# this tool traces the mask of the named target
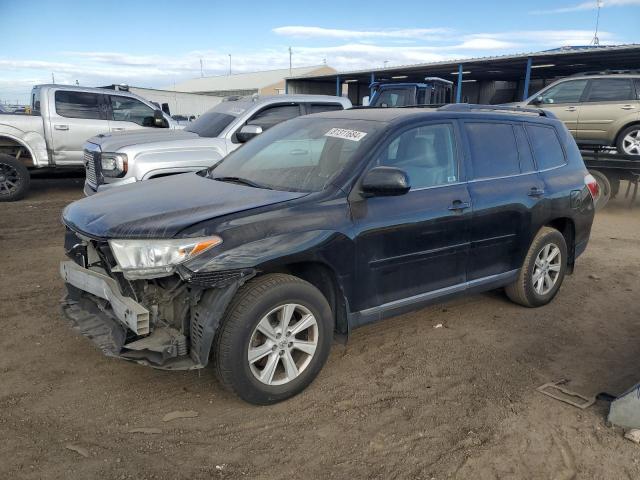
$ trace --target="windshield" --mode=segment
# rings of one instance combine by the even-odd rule
[[[384,126],[383,123],[368,121],[333,118],[298,118],[278,125],[265,132],[231,154],[208,171],[208,176],[214,179],[236,181],[277,190],[303,192],[313,192],[322,190],[346,168],[359,152],[363,151],[372,140],[373,133]]]

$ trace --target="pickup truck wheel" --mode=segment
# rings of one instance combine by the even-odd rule
[[[516,281],[505,289],[508,297],[514,302],[527,307],[538,307],[548,304],[556,295],[563,281],[566,272],[567,256],[567,247],[564,237],[558,230],[548,227],[543,227],[537,234],[532,243],[521,268]]]
[[[640,155],[640,124],[636,124],[628,127],[619,134],[616,146],[619,153],[630,155]]]
[[[240,288],[228,308],[214,343],[214,365],[221,384],[247,402],[260,405],[272,404],[298,394],[312,382],[328,358],[333,330],[332,312],[326,299],[316,287],[294,276],[282,274],[268,274],[252,280]]]
[[[0,154],[0,202],[16,201],[24,197],[29,188],[30,176],[28,169],[17,159],[7,154]]]

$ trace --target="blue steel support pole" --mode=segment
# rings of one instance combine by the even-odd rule
[[[341,85],[340,76],[336,76],[336,96],[340,97],[341,95]]]
[[[456,93],[456,103],[461,103],[462,95],[462,87],[463,69],[463,65],[459,63],[458,70],[458,75]]]
[[[371,79],[370,84],[373,84],[375,81],[375,75],[372,71],[371,75]],[[373,94],[373,89],[374,88],[370,87],[370,99],[372,98]]]
[[[524,82],[523,95],[522,99],[523,101],[527,99],[529,95],[529,90],[530,80],[532,65],[532,57],[529,57],[527,61],[526,71],[525,78]]]

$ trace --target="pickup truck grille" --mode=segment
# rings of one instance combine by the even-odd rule
[[[89,184],[96,186],[97,182],[95,167],[95,161],[94,156],[92,152],[84,151],[84,160],[86,175],[86,179]]]

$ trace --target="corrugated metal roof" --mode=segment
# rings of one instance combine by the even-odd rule
[[[238,90],[244,90],[259,89],[279,82],[290,76],[290,70],[288,68],[273,70],[235,74],[229,75],[204,77],[192,79],[175,85],[175,90],[179,92],[208,92]],[[325,65],[320,66],[298,67],[290,69],[294,75],[309,75],[319,71],[329,69],[335,71],[335,70]],[[166,88],[169,90],[174,90],[174,88]]]
[[[427,63],[409,64],[384,67],[337,72],[341,77],[351,75],[359,75],[372,73],[396,72],[399,70],[408,69],[429,68],[446,66],[451,65],[453,68],[460,64],[464,64],[478,62],[482,62],[526,59],[530,57],[538,58],[550,56],[557,57],[565,55],[570,55],[612,51],[640,50],[640,44],[626,44],[622,45],[598,46],[567,46],[545,51],[509,54],[494,56],[461,58]],[[287,77],[287,79],[297,79],[329,77],[335,77],[336,74],[313,75],[312,73]]]

